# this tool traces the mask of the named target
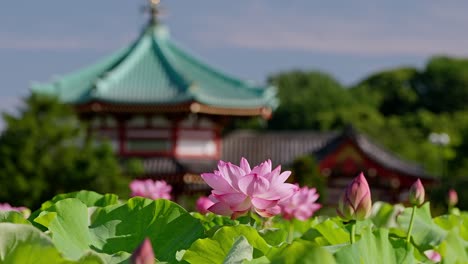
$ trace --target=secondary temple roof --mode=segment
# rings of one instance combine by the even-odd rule
[[[165,111],[160,109],[186,104],[192,112],[202,112],[214,114],[255,115],[268,115],[277,103],[275,87],[257,85],[237,79],[221,72],[209,66],[185,51],[172,41],[167,28],[152,19],[135,42],[129,46],[90,66],[59,78],[49,84],[37,84],[32,87],[33,91],[57,96],[63,102],[81,106],[99,103],[99,109],[110,111],[114,110],[121,112],[133,107],[145,111]]]

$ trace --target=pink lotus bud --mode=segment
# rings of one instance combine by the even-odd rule
[[[140,245],[133,253],[131,257],[131,264],[154,264],[155,262],[155,258],[152,246],[150,241],[149,238],[145,238],[145,239]]]
[[[205,214],[209,212],[208,208],[210,208],[213,204],[214,206],[214,202],[209,199],[208,197],[203,196],[197,199],[196,205],[197,211],[201,213],[201,214]]]
[[[458,202],[458,196],[457,192],[453,189],[450,189],[448,193],[447,201],[449,206],[451,207],[455,206]]]
[[[437,251],[433,250],[427,250],[425,251],[424,252],[425,256],[430,260],[434,262],[436,262],[436,263],[441,261],[441,256]]]
[[[409,193],[409,202],[413,205],[419,206],[423,204],[424,202],[425,194],[425,190],[419,178],[410,188]]]
[[[369,186],[365,178],[363,173],[361,172],[359,176],[354,179],[347,187],[344,192],[339,201],[337,212],[340,217],[345,220],[364,220],[370,215],[372,207],[371,195],[370,191]]]

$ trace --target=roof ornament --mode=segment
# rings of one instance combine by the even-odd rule
[[[149,6],[145,7],[145,11],[149,12],[151,17],[150,18],[150,23],[155,25],[158,24],[159,21],[158,20],[159,10],[157,6],[159,5],[160,1],[161,0],[149,0]]]

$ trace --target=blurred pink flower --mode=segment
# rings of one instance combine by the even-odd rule
[[[130,259],[132,264],[154,264],[155,262],[155,257],[151,243],[149,239],[150,238],[145,238],[145,239],[133,253]]]
[[[25,218],[29,217],[30,213],[30,211],[28,208],[24,207],[14,207],[7,203],[0,203],[0,211],[15,211],[21,213],[22,213]]]
[[[447,201],[449,206],[452,207],[454,207],[458,202],[458,196],[457,192],[453,189],[450,189],[448,193]]]
[[[254,210],[263,217],[269,217],[279,214],[281,210],[278,203],[289,198],[297,191],[298,187],[294,185],[285,182],[292,172],[289,171],[281,172],[281,165],[272,170],[272,165],[270,159],[251,169],[247,159],[242,158],[239,167],[228,162],[218,161],[218,169],[211,173],[205,173],[201,175],[207,184],[213,188],[210,198],[215,204],[211,206],[208,210],[216,214],[229,216],[233,219],[248,212],[250,210]]]
[[[341,197],[339,201],[337,212],[340,217],[345,220],[364,220],[370,215],[372,207],[371,194],[368,183],[365,178],[363,173],[361,172],[359,176],[354,179],[347,187]]]
[[[0,203],[0,211],[15,211],[20,212],[28,208],[24,207],[14,207],[7,203]]]
[[[428,250],[424,251],[425,256],[429,259],[434,262],[440,262],[441,260],[441,256],[437,251],[433,250]]]
[[[417,181],[413,183],[414,184],[410,187],[409,194],[409,202],[413,205],[421,206],[424,202],[425,195],[425,191],[420,179],[417,179]]]
[[[173,188],[164,181],[165,180],[154,181],[150,179],[146,180],[133,180],[130,184],[130,188],[132,192],[131,195],[132,197],[137,196],[153,199],[171,199],[170,193]]]
[[[320,195],[317,193],[315,188],[302,187],[290,198],[279,203],[279,205],[281,208],[282,214],[284,218],[290,220],[294,218],[304,221],[311,217],[314,213],[316,211],[321,208],[321,205],[316,202]]]
[[[196,205],[197,211],[201,213],[201,214],[205,214],[209,212],[208,209],[210,207],[215,203],[208,198],[209,197],[201,196],[203,197],[199,197],[196,203]]]

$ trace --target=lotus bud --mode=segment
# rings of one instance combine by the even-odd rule
[[[447,202],[448,202],[448,206],[450,207],[454,207],[458,202],[458,196],[457,192],[453,189],[450,189],[448,193]]]
[[[425,190],[419,178],[410,188],[409,193],[409,202],[413,205],[419,206],[423,204],[424,202],[425,194]]]
[[[365,178],[363,173],[359,173],[361,174],[353,180],[347,187],[341,197],[339,201],[337,212],[339,216],[343,219],[347,221],[352,220],[364,220],[370,215],[372,207],[371,194],[368,183]]]
[[[442,260],[441,256],[437,251],[433,250],[428,250],[424,251],[425,256],[430,260],[437,263],[441,261]]]
[[[155,258],[152,246],[150,241],[147,237],[133,253],[131,257],[131,264],[154,264],[155,262]]]

